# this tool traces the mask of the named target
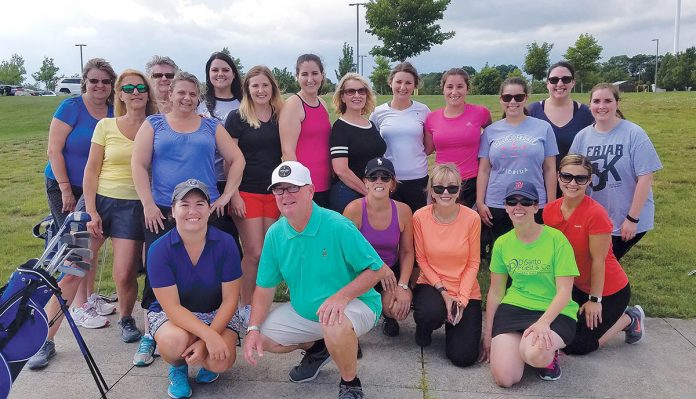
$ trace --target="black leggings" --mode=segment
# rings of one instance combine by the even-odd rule
[[[575,339],[563,350],[566,354],[584,355],[599,349],[599,340],[619,319],[623,314],[629,302],[631,294],[630,283],[614,294],[602,297],[602,323],[592,331],[587,326],[584,314],[578,316]],[[588,293],[583,292],[574,286],[572,292],[572,299],[581,306],[588,301]]]
[[[631,240],[625,241],[622,240],[621,236],[612,236],[612,247],[615,257],[619,260],[637,243],[642,239],[646,232],[642,232],[635,235]]]
[[[426,175],[425,177],[411,180],[400,180],[396,189],[392,194],[392,199],[406,204],[410,207],[412,212],[424,207],[427,203],[426,189],[428,181],[428,176]]]
[[[426,284],[417,284],[414,290],[414,297],[413,301],[414,311],[413,315],[417,326],[430,331],[438,329],[445,323],[446,355],[454,365],[461,367],[469,366],[475,363],[479,355],[479,347],[482,329],[482,320],[481,301],[474,299],[470,300],[464,311],[461,321],[455,326],[445,322],[447,318],[446,306],[443,297],[433,286]]]

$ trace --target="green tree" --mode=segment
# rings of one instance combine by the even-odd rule
[[[498,94],[502,80],[499,70],[486,64],[480,71],[473,76],[472,81],[472,94]]]
[[[342,54],[339,59],[338,70],[335,70],[336,77],[338,81],[346,74],[349,72],[355,71],[357,67],[354,63],[354,52],[352,47],[348,43],[344,42],[342,49]]]
[[[498,65],[493,67],[498,71],[500,75],[502,80],[506,79],[509,75],[511,73],[516,70],[520,70],[519,69],[516,65],[509,64],[507,65]]]
[[[240,75],[240,79],[244,77],[244,68],[241,62],[240,58],[233,57],[228,47],[223,47],[223,48],[220,52],[225,54],[232,58],[233,61]]]
[[[372,83],[374,89],[376,93],[381,94],[387,94],[389,91],[388,78],[391,71],[391,67],[389,63],[389,59],[383,56],[376,56],[375,59],[376,66],[375,67],[370,75],[370,79]]]
[[[276,67],[272,68],[272,72],[278,83],[280,91],[284,93],[291,93],[299,91],[299,85],[294,76],[285,66],[282,70]]]
[[[543,80],[550,65],[550,59],[549,55],[554,45],[545,42],[540,45],[535,41],[532,43],[527,45],[527,54],[525,57],[524,67],[523,68],[526,73],[532,76],[532,85],[535,80]]]
[[[629,59],[628,71],[635,80],[643,82],[653,82],[655,71],[655,55],[638,54]]]
[[[519,68],[515,68],[515,69],[507,73],[508,74],[504,77],[507,79],[507,78],[518,77],[523,77],[523,72]]]
[[[693,72],[696,70],[696,47],[692,47],[687,49],[683,52],[676,55],[669,53],[665,54],[659,66],[658,73],[658,86],[667,90],[684,90],[688,87],[692,87],[696,86],[696,81],[692,78],[696,77]]]
[[[574,45],[568,48],[564,56],[574,67],[576,71],[576,79],[580,84],[580,90],[584,92],[584,85],[591,74],[599,70],[599,61],[601,54],[603,48],[591,34],[586,33],[580,35]]]
[[[475,68],[467,65],[468,66],[463,66],[462,69],[466,71],[468,73],[470,77],[473,77],[477,72]]]
[[[442,92],[440,85],[441,80],[443,73],[437,72],[431,72],[433,73],[421,74],[420,76],[421,86],[420,84],[419,93],[421,95],[434,95],[441,94]]]
[[[441,20],[451,0],[372,0],[366,4],[366,20],[369,27],[366,32],[376,36],[382,41],[383,45],[374,47],[369,53],[376,56],[380,55],[388,58],[393,61],[402,61],[429,50],[432,46],[441,44],[455,35],[455,31],[443,32],[439,24],[434,23]]]
[[[6,84],[15,85],[21,85],[25,79],[26,70],[24,66],[24,59],[16,53],[11,56],[10,60],[3,60],[0,64],[0,80]]]
[[[59,68],[55,66],[53,58],[44,57],[42,65],[38,71],[32,74],[32,76],[36,81],[44,84],[47,90],[54,90],[57,82],[61,78],[57,75]]]
[[[630,80],[631,76],[629,71],[630,59],[627,55],[620,55],[618,56],[613,56],[601,65],[601,79],[606,82],[614,82],[626,80]]]

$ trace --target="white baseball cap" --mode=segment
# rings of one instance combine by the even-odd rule
[[[312,184],[312,182],[309,169],[297,161],[286,161],[283,162],[275,168],[272,174],[272,182],[268,189],[269,191],[275,185],[281,183],[289,183],[298,186],[302,186]]]

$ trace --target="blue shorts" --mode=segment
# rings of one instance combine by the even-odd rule
[[[96,194],[96,208],[102,220],[102,228],[104,236],[115,238],[143,241],[144,217],[142,203],[138,200],[133,200],[117,199],[103,196]]]

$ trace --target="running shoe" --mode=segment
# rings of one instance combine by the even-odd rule
[[[395,337],[399,335],[400,331],[400,327],[397,321],[393,318],[388,317],[384,315],[384,320],[383,324],[382,329],[383,334],[390,337]]]
[[[219,378],[219,373],[216,373],[201,367],[198,372],[195,378],[196,383],[201,384],[208,384],[213,382]]]
[[[92,293],[87,299],[90,304],[95,308],[97,314],[101,316],[107,316],[112,314],[116,311],[116,307],[112,304],[103,299],[102,297],[95,293]]]
[[[150,365],[154,360],[153,356],[156,346],[154,339],[148,334],[142,335],[138,349],[134,355],[133,364],[138,367],[144,367]]]
[[[544,368],[537,369],[539,378],[546,381],[555,381],[561,378],[562,373],[561,368],[558,361],[558,351],[555,351],[553,359],[549,365]]]
[[[644,337],[645,333],[644,325],[645,317],[645,313],[640,305],[633,306],[628,306],[624,312],[631,318],[631,323],[622,331],[625,331],[625,342],[629,344],[636,344]]]
[[[339,392],[338,399],[361,399],[365,398],[361,385],[355,386],[350,386],[343,384],[339,384]]]
[[[77,325],[89,329],[96,329],[108,326],[110,321],[97,313],[95,307],[88,302],[86,302],[80,307],[74,307],[70,309],[71,316]]]
[[[136,322],[132,316],[126,316],[118,322],[121,332],[121,339],[126,343],[131,343],[139,340],[142,335],[141,331],[137,327]]]
[[[45,368],[49,364],[49,360],[56,354],[54,342],[50,340],[46,340],[38,352],[31,357],[27,363],[27,367],[32,370],[35,370]]]
[[[175,366],[169,365],[169,377],[170,383],[167,392],[170,397],[174,399],[184,398],[188,398],[193,394],[188,380],[188,365],[184,364],[179,366]]]
[[[313,347],[306,351],[299,365],[294,367],[289,373],[289,379],[293,382],[307,382],[315,379],[319,373],[320,369],[331,361],[331,357],[323,341],[315,343]]]

